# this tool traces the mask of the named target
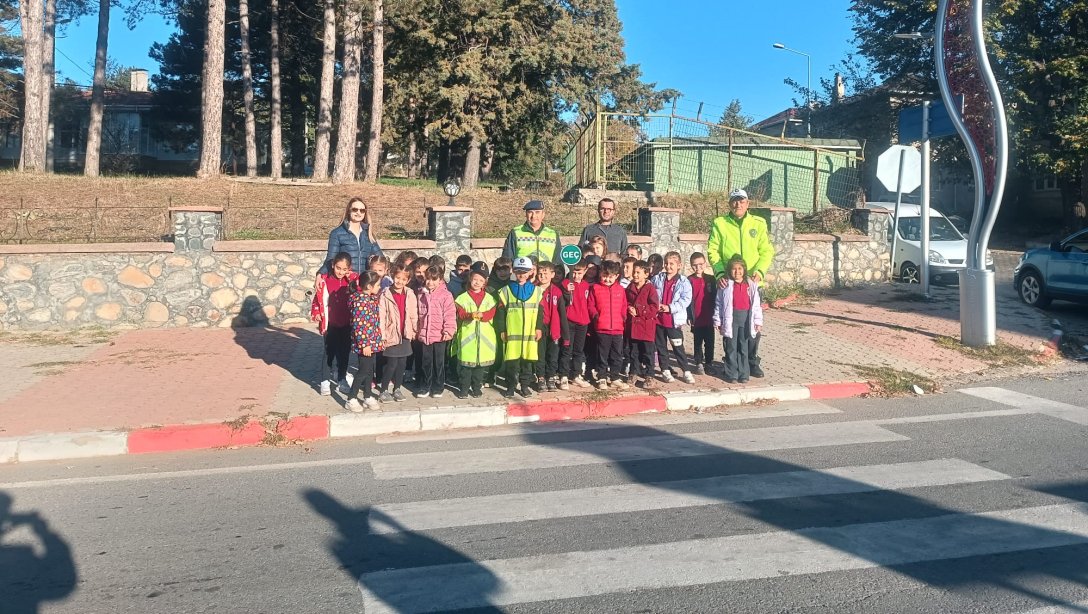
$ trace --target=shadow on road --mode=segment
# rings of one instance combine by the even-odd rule
[[[328,542],[328,550],[339,561],[341,568],[362,589],[394,611],[411,611],[403,603],[417,601],[413,593],[418,587],[396,585],[382,581],[379,572],[384,570],[435,565],[461,565],[469,568],[466,574],[472,577],[471,584],[459,587],[460,591],[472,592],[482,602],[499,587],[499,580],[486,569],[464,554],[438,541],[403,527],[393,518],[369,507],[355,509],[346,507],[339,501],[324,491],[310,488],[301,495],[316,512],[323,516],[336,527],[339,533]],[[397,532],[380,534],[372,530],[371,523],[376,521],[385,524]],[[499,612],[497,608],[481,608],[473,612]]]
[[[37,512],[12,513],[12,496],[0,491],[0,611],[9,614],[36,614],[43,603],[63,599],[75,591],[78,575],[69,545],[58,533],[54,532]]]
[[[793,472],[817,473],[822,491],[840,494],[738,500],[736,496],[719,497],[733,510],[783,531],[793,532],[826,547],[870,562],[865,566],[886,568],[943,590],[976,589],[981,586],[1012,592],[1047,604],[1066,604],[1064,596],[1048,594],[1049,580],[1067,581],[1070,585],[1051,587],[1081,594],[1088,583],[1088,543],[1079,535],[981,515],[969,516],[918,497],[895,490],[874,490],[873,486],[790,463],[692,440],[680,435],[648,427],[623,425],[624,436],[642,438],[646,458],[660,459],[632,461],[625,454],[608,455],[609,451],[623,449],[612,446],[587,446],[585,441],[559,442],[547,433],[525,433],[521,438],[536,445],[594,453],[608,461],[635,482],[705,497],[708,489],[697,480],[679,479],[666,466],[671,459],[681,463],[695,462],[700,477],[753,473],[782,474]],[[946,517],[931,535],[906,533],[907,529],[877,523]],[[1048,493],[1079,501],[1088,500],[1088,484],[1057,486]],[[702,449],[698,457],[676,458],[671,451],[682,441]],[[1083,530],[1083,515],[1072,521]],[[1001,543],[1021,544],[1002,550]],[[1069,611],[1087,611],[1068,604]],[[660,445],[660,454],[651,450]]]

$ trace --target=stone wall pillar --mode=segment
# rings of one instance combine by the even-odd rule
[[[884,209],[877,209],[859,208],[853,210],[851,216],[852,226],[864,232],[869,236],[870,240],[888,245],[890,250],[890,239],[888,231],[891,212]]]
[[[768,223],[771,242],[775,246],[776,250],[787,250],[791,248],[794,240],[795,218],[796,210],[791,208],[784,208],[774,207],[768,209],[769,215]],[[752,210],[758,214],[760,210]]]
[[[223,207],[178,207],[169,209],[173,225],[175,252],[203,252],[210,251],[217,240],[223,239]]]
[[[447,254],[465,254],[470,252],[471,248],[472,220],[472,209],[467,207],[455,207],[441,206],[428,208],[428,237],[436,242],[436,253],[448,258]]]
[[[657,207],[647,207],[638,209],[638,218],[640,233],[651,237],[650,253],[657,253],[662,254],[674,250],[679,251],[682,247],[679,237],[680,231],[680,217],[682,210],[678,209]]]

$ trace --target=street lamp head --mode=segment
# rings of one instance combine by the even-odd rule
[[[893,34],[894,39],[895,38],[907,40],[919,40],[925,37],[922,33],[915,31],[916,32],[897,33]]]
[[[773,48],[780,49],[785,49],[785,45],[781,43],[773,43]]]

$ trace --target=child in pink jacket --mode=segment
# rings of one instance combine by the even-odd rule
[[[423,286],[418,290],[419,318],[419,328],[418,339],[421,343],[423,380],[422,386],[415,396],[419,398],[441,398],[445,387],[446,363],[448,344],[454,337],[457,329],[454,297],[443,281],[443,273],[437,266],[430,266],[425,270]]]

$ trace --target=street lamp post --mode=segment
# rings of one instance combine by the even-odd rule
[[[811,98],[812,94],[811,83],[811,56],[807,53],[802,52],[785,46],[784,44],[775,42],[772,46],[776,49],[779,49],[788,51],[805,57],[807,65],[806,111],[806,136],[811,139],[811,106],[812,102]]]

